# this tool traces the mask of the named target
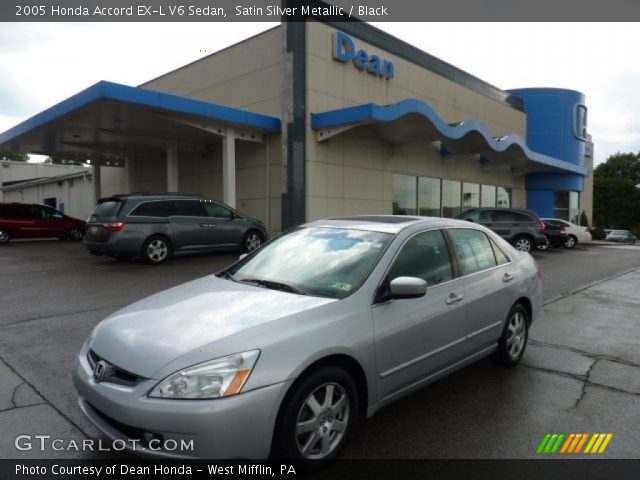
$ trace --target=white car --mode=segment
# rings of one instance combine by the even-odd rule
[[[565,227],[568,238],[565,247],[570,249],[575,247],[579,243],[588,243],[592,241],[591,229],[590,227],[580,226],[562,219],[550,218],[543,218],[543,220],[560,227]]]

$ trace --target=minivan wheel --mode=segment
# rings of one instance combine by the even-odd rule
[[[302,460],[314,465],[319,465],[336,456],[346,442],[356,417],[357,396],[355,383],[348,373],[338,367],[325,367],[314,372],[298,384],[287,400],[279,416],[276,435],[274,437],[277,454],[285,458]]]
[[[522,304],[518,303],[511,308],[509,313],[499,342],[497,351],[493,353],[491,358],[497,363],[506,366],[512,366],[517,364],[523,356],[528,340],[528,328],[529,320],[528,312]]]
[[[242,248],[245,253],[249,253],[255,250],[261,246],[262,242],[262,235],[255,230],[250,230],[244,236],[242,244]]]
[[[570,235],[564,245],[565,248],[570,249],[574,248],[578,243],[578,241],[576,237],[572,235]]]
[[[166,261],[171,254],[171,246],[166,238],[159,236],[155,236],[148,238],[142,249],[142,256],[145,262],[151,264],[160,264]]]
[[[9,242],[11,237],[9,230],[5,228],[0,227],[0,244],[5,244]]]
[[[69,240],[77,241],[82,239],[84,235],[84,233],[81,229],[77,228],[72,228],[68,233],[67,238],[71,239]]]
[[[513,244],[516,249],[520,251],[526,252],[530,252],[532,250],[533,244],[530,238],[526,236],[519,236],[514,239]]]

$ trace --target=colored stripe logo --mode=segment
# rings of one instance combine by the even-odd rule
[[[568,433],[547,433],[538,446],[537,451],[538,454],[576,454],[580,453],[593,454],[600,454],[604,453],[613,436],[613,433]]]

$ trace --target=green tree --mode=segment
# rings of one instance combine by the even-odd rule
[[[26,154],[10,152],[0,152],[0,159],[3,160],[8,160],[20,162],[26,162],[29,160],[29,156]]]
[[[618,153],[609,157],[606,161],[594,169],[594,217],[598,219],[600,228],[615,228],[632,229],[640,227],[640,152],[636,153]]]

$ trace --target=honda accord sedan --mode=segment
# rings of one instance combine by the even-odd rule
[[[504,366],[516,365],[526,349],[529,329],[540,308],[541,284],[538,268],[530,254],[518,251],[486,227],[459,220],[402,216],[363,216],[315,221],[286,232],[242,258],[224,271],[163,291],[120,310],[99,323],[82,346],[74,366],[73,377],[82,411],[108,437],[122,441],[136,452],[148,455],[199,458],[265,458],[272,456],[322,462],[335,457],[346,442],[358,416],[369,417],[384,406],[487,355]],[[192,444],[187,451],[150,449],[152,440],[158,445]]]

